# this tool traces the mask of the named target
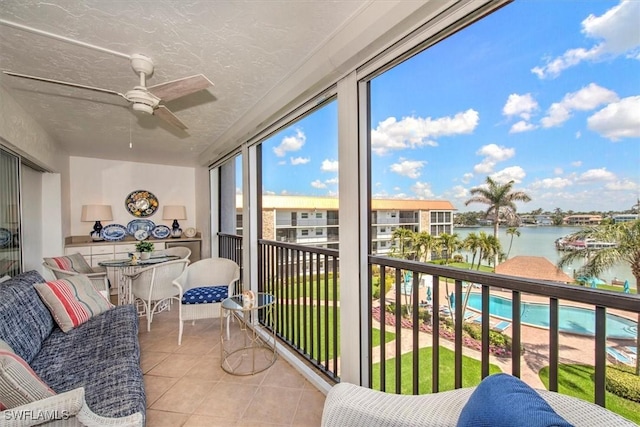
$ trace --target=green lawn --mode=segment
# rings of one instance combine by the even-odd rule
[[[590,366],[575,364],[560,364],[558,376],[559,392],[568,395],[580,398],[593,403],[594,397],[594,387],[593,383],[594,367]],[[636,423],[640,424],[640,403],[635,402],[620,397],[609,392],[606,392],[605,402],[606,408]],[[539,373],[540,378],[548,389],[548,367],[544,367]]]
[[[302,320],[302,310],[306,310],[306,325],[300,333],[300,342],[303,343],[302,347],[311,354],[312,358],[320,361],[324,361],[326,352],[324,347],[318,347],[318,343],[324,343],[326,338],[325,321],[325,306],[320,306],[320,331],[317,330],[318,316],[318,308],[314,307],[293,305],[288,308],[287,316],[296,316],[299,314]],[[328,315],[328,330],[333,332],[333,307],[329,306],[326,311]],[[372,341],[374,347],[380,345],[380,329],[373,329],[373,336]],[[329,340],[328,347],[329,360],[333,359],[334,355],[333,340]],[[385,331],[385,342],[389,342],[395,340],[395,333]],[[286,329],[284,324],[280,322],[279,332],[284,334]],[[338,335],[336,340],[339,344],[339,315],[338,318]],[[289,337],[292,342],[295,337]],[[307,335],[303,331],[310,331]],[[303,309],[298,312],[297,309]],[[312,349],[312,341],[314,345]]]
[[[454,352],[440,346],[439,385],[439,391],[454,390]],[[432,364],[432,347],[419,349],[419,394],[431,393]],[[481,361],[463,355],[462,386],[467,387],[478,385],[481,380]],[[402,354],[401,361],[401,394],[413,394],[412,388],[413,384],[412,375],[413,357],[412,353]],[[386,361],[386,391],[395,392],[395,358]],[[373,364],[373,389],[380,390],[380,363]],[[498,366],[490,364],[490,374],[502,372]]]

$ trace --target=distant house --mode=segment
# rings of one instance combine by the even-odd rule
[[[628,222],[634,221],[639,219],[640,217],[638,214],[619,214],[612,216],[613,223],[617,223]]]
[[[563,218],[563,220],[566,225],[599,225],[603,219],[601,215],[571,215]]]
[[[524,278],[549,281],[563,283],[573,283],[574,279],[565,273],[559,268],[545,257],[527,256],[516,256],[498,265],[495,269],[495,273],[500,274]]]

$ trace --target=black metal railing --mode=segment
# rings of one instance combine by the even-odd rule
[[[385,332],[396,333],[394,354],[411,353],[412,365],[409,369],[413,395],[430,391],[419,390],[419,379],[427,367],[420,365],[419,348],[425,345],[418,342],[425,322],[419,316],[424,303],[419,297],[407,299],[404,294],[420,295],[421,278],[429,278],[432,284],[429,297],[434,301],[430,325],[432,354],[429,362],[431,374],[431,393],[440,391],[440,347],[443,341],[439,333],[445,325],[439,314],[442,286],[448,281],[453,290],[454,309],[452,314],[454,359],[454,388],[463,387],[463,325],[464,321],[463,304],[463,285],[479,288],[481,302],[480,326],[481,334],[479,350],[481,358],[480,378],[488,377],[490,364],[490,291],[500,290],[509,294],[512,302],[511,319],[511,347],[510,352],[511,374],[520,378],[522,371],[523,346],[522,339],[522,296],[532,296],[543,297],[549,303],[548,340],[539,344],[548,346],[549,390],[558,391],[560,350],[559,317],[559,300],[592,307],[595,312],[595,324],[594,351],[592,364],[595,368],[594,381],[594,403],[605,407],[605,376],[607,360],[606,348],[607,344],[606,321],[607,310],[621,310],[633,318],[640,312],[640,296],[527,279],[410,261],[380,256],[369,256],[370,276],[369,283],[373,283],[374,269],[376,273],[376,283],[380,283],[381,290],[379,300],[370,299],[369,314],[378,317],[380,325],[380,342],[384,343]],[[401,357],[395,357],[392,368],[385,363],[378,364],[376,375],[370,374],[371,383],[381,390],[401,393],[403,380],[402,371],[407,369],[406,358],[403,364]],[[369,360],[385,361],[392,358],[385,353],[391,353],[384,344],[374,349],[370,348]],[[384,285],[391,275],[395,290],[387,297]],[[411,272],[409,282],[405,285],[406,272]],[[410,334],[411,340],[401,339],[402,334]],[[388,383],[395,383],[394,390],[388,390]],[[391,376],[386,372],[389,368],[393,370]],[[403,304],[406,299],[409,303],[409,307]],[[374,373],[372,362],[369,371]],[[411,342],[408,350],[406,342]],[[373,336],[370,330],[370,343]]]
[[[242,236],[222,233],[218,233],[219,245],[219,257],[224,258],[231,259],[239,265],[240,269],[240,284],[243,284],[243,244],[243,240]],[[241,291],[241,288],[236,291]]]
[[[334,381],[339,377],[338,360],[339,355],[338,340],[338,268],[338,251],[259,239],[259,291],[273,294],[276,298],[275,319],[276,334],[280,339]]]

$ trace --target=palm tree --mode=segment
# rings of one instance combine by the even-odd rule
[[[470,193],[474,196],[465,202],[465,206],[474,203],[481,203],[489,206],[485,213],[488,218],[493,218],[494,224],[494,237],[497,239],[499,235],[499,224],[501,216],[509,221],[516,217],[516,201],[529,202],[532,198],[522,191],[514,191],[513,188],[515,181],[512,180],[505,184],[501,184],[495,181],[490,177],[486,177],[486,186],[471,188]],[[495,253],[495,266],[498,262],[498,252]]]
[[[413,244],[416,254],[416,261],[427,262],[430,258],[431,254],[434,250],[438,244],[438,238],[432,235],[425,231],[423,231],[414,235]]]
[[[472,257],[471,270],[475,262],[476,255],[480,249],[480,238],[476,233],[472,232],[465,238],[463,242],[463,246],[467,249],[472,252]]]
[[[414,232],[408,228],[398,227],[393,231],[392,236],[393,245],[391,249],[391,256],[406,259],[413,259],[414,253],[413,243],[414,239]]]
[[[521,233],[518,229],[517,227],[510,227],[506,230],[506,234],[511,236],[509,247],[506,257],[508,260],[510,253],[510,249],[511,251],[514,235],[520,238]]]
[[[603,225],[584,229],[572,234],[570,238],[591,238],[601,241],[616,242],[616,247],[610,247],[587,253],[587,263],[580,269],[583,274],[596,277],[604,271],[620,263],[629,263],[631,271],[636,281],[636,290],[640,284],[640,219],[635,221]],[[557,265],[561,268],[575,260],[582,260],[585,256],[585,250],[571,250],[564,253]],[[640,351],[640,313],[638,313],[638,335],[636,339],[636,346]],[[636,358],[636,375],[640,375],[640,359]]]
[[[440,233],[439,237],[441,244],[442,249],[446,250],[445,265],[448,265],[451,257],[454,252],[459,248],[461,243],[459,237],[457,233],[452,234],[444,233]]]

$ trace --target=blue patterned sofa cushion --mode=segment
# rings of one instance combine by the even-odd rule
[[[138,412],[145,413],[146,403],[142,372],[140,368],[140,352],[138,338],[138,317],[134,305],[122,305],[100,314],[65,334],[57,327],[43,344],[40,352],[33,361],[31,365],[35,372],[54,390],[58,393],[72,390],[78,387],[84,387],[87,404],[97,414],[109,417],[122,417]]]
[[[222,301],[228,297],[228,286],[206,286],[204,287],[198,287],[190,289],[184,293],[181,302],[183,304],[191,304],[214,303]]]
[[[0,339],[4,340],[21,358],[30,363],[40,350],[42,341],[50,335],[56,325],[48,309],[44,304],[33,287],[34,284],[44,282],[44,278],[36,271],[30,271],[14,277],[0,285]]]

